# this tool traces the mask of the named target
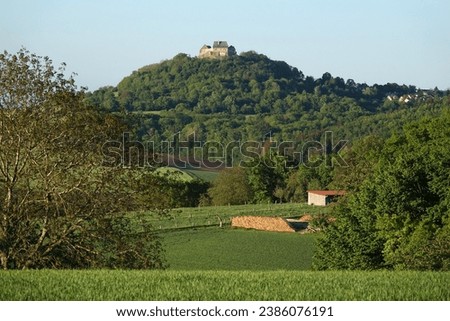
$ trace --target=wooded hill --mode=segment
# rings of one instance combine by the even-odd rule
[[[125,78],[115,87],[103,87],[87,95],[87,100],[99,108],[113,112],[124,112],[139,139],[170,140],[177,131],[186,136],[195,132],[197,140],[235,141],[260,140],[269,133],[277,140],[304,141],[310,139],[319,139],[325,130],[333,130],[339,139],[352,140],[370,134],[377,134],[386,137],[401,128],[404,123],[418,119],[424,115],[437,114],[444,104],[449,105],[448,93],[437,90],[422,90],[415,87],[392,83],[370,86],[364,83],[357,83],[351,79],[345,80],[327,73],[317,79],[303,74],[300,70],[281,61],[274,61],[264,55],[253,52],[244,52],[239,55],[220,60],[201,59],[180,53],[172,59],[143,67]]]

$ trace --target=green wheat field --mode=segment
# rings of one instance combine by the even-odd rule
[[[449,287],[450,273],[422,272],[389,272],[385,271],[369,272],[349,272],[273,271],[144,271],[104,270],[74,271],[40,270],[38,271],[8,271],[0,273],[0,300],[153,300],[290,300],[294,301],[321,300],[450,300],[450,292]]]

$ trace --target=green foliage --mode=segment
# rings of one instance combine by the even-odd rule
[[[356,271],[352,272],[333,271],[321,272],[299,271],[161,271],[126,271],[122,270],[106,271],[102,270],[82,271],[57,271],[42,270],[38,271],[0,271],[0,282],[2,286],[0,300],[23,300],[48,301],[52,300],[77,301],[159,301],[200,301],[233,301],[237,300],[250,301],[365,301],[372,300],[401,301],[450,301],[450,291],[448,285],[450,278],[450,273],[424,272],[389,272],[385,271],[369,272]]]
[[[313,268],[320,270],[327,269],[336,270],[345,269],[362,270],[360,269],[369,270],[383,268],[384,264],[382,252],[383,248],[383,240],[377,235],[377,231],[375,227],[375,216],[369,202],[372,195],[371,190],[362,188],[363,191],[358,194],[349,196],[349,199],[335,207],[330,216],[336,217],[336,221],[328,226],[321,238],[318,240],[313,262]]]
[[[192,110],[202,114],[225,112],[233,114],[264,113],[274,108],[277,113],[283,113],[293,106],[296,110],[309,109],[309,105],[303,106],[293,102],[299,98],[295,93],[314,93],[322,95],[334,95],[338,97],[348,97],[364,104],[365,109],[372,109],[383,103],[387,94],[395,94],[400,95],[416,93],[416,88],[393,84],[369,86],[352,82],[345,83],[343,79],[326,73],[320,78],[315,80],[311,77],[306,77],[296,69],[281,61],[274,61],[263,55],[250,52],[220,60],[207,60],[189,57],[182,53],[169,60],[143,67],[122,80],[116,88],[108,87],[101,88],[88,97],[94,104],[107,100],[106,109],[114,110],[109,105],[116,106],[116,101],[126,110],[133,111],[178,109],[179,110]],[[341,106],[344,111],[349,107]]]
[[[170,195],[171,203],[171,207],[194,207],[198,205],[202,195],[206,194],[210,184],[201,180],[195,179],[189,182],[169,181],[166,185],[165,191]]]
[[[140,269],[163,268],[167,267],[165,260],[163,247],[159,236],[154,233],[153,228],[145,219],[136,215],[132,219],[125,215],[115,215],[109,219],[104,221],[101,225],[97,227],[99,235],[104,239],[89,240],[99,254],[87,267],[92,268],[108,268],[115,269],[119,268],[128,269]],[[68,266],[72,268],[77,267],[71,261]]]
[[[101,110],[111,112],[117,112],[120,110],[120,106],[116,96],[117,94],[114,87],[109,86],[107,87],[103,87],[95,91],[95,94],[87,93],[86,97],[89,102],[94,106],[98,106]]]
[[[141,68],[122,80],[116,87],[105,87],[87,95],[87,102],[104,110],[127,112],[125,119],[136,129],[138,138],[152,139],[158,142],[162,139],[170,141],[176,132],[186,136],[194,132],[201,141],[217,141],[223,144],[232,141],[260,140],[270,132],[276,140],[302,142],[312,139],[320,139],[324,130],[332,130],[339,139],[353,140],[371,134],[388,137],[392,131],[398,131],[405,123],[425,115],[435,114],[439,111],[443,93],[438,91],[421,91],[412,86],[392,84],[370,86],[333,76],[327,73],[320,78],[305,77],[302,72],[283,62],[271,60],[263,55],[250,52],[221,60],[210,60],[191,58],[182,53],[172,59]],[[388,95],[399,97],[408,93],[415,97],[409,104],[401,103],[397,100],[388,100]]]
[[[377,226],[382,236],[387,239],[384,249],[385,258],[387,263],[399,268],[442,269],[446,267],[450,258],[450,244],[448,240],[439,246],[433,245],[443,230],[448,230],[450,207],[450,196],[448,188],[450,184],[450,156],[448,149],[450,142],[450,112],[444,111],[441,116],[433,119],[425,118],[421,122],[412,124],[406,127],[404,135],[395,137],[388,141],[385,155],[380,163],[383,169],[376,178],[376,183],[385,188],[376,190],[378,200],[376,204]],[[427,259],[417,253],[424,252],[423,245],[429,245],[427,252]],[[443,250],[438,250],[443,244]]]
[[[245,172],[242,168],[236,167],[235,168],[225,169],[220,172],[217,177],[212,186],[208,191],[208,193],[211,198],[213,205],[240,205],[245,204],[252,199],[252,192]]]
[[[330,223],[334,220],[326,213],[319,213],[313,217],[310,223],[311,227],[316,229],[323,230],[329,227]]]
[[[384,139],[378,136],[370,135],[362,138],[354,142],[351,147],[344,150],[342,156],[346,163],[346,166],[336,166],[333,170],[333,180],[330,184],[332,188],[350,191],[356,190],[360,188],[364,180],[372,176],[373,172],[378,161],[384,145]]]
[[[167,204],[171,207],[179,208],[180,207],[193,207],[198,206],[201,196],[206,194],[209,187],[210,187],[210,183],[203,180],[199,177],[208,178],[208,175],[215,177],[217,173],[209,173],[205,171],[195,170],[183,170],[172,167],[159,167],[152,173],[156,176],[162,178],[165,183],[165,192],[168,199]]]
[[[286,161],[285,157],[270,153],[255,159],[253,162],[246,164],[245,170],[253,195],[253,203],[264,203],[283,200],[283,190],[285,186],[285,181],[288,170],[286,166]]]
[[[386,267],[401,269],[420,269],[445,270],[449,268],[450,248],[448,233],[450,196],[448,188],[450,184],[450,156],[448,149],[450,142],[450,111],[444,110],[440,117],[426,118],[406,126],[402,135],[395,135],[388,140],[381,153],[372,175],[363,183],[356,194],[350,196],[348,201],[338,206],[335,213],[337,220],[326,232],[324,238],[319,242],[315,264],[318,269],[332,268],[367,269]]]
[[[300,165],[297,170],[292,170],[286,180],[286,185],[284,191],[284,196],[286,200],[297,202],[307,202],[307,190],[327,189],[334,179],[333,174],[334,168],[326,165],[326,163],[323,159],[318,166],[314,166]]]

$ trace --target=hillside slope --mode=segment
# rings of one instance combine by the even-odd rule
[[[186,137],[195,132],[197,141],[218,140],[222,142],[253,139],[260,140],[269,132],[275,139],[301,141],[320,138],[325,130],[334,130],[341,138],[350,140],[371,134],[386,136],[400,128],[402,124],[428,114],[436,114],[442,107],[443,91],[420,90],[413,86],[390,84],[368,86],[325,73],[321,78],[316,79],[281,61],[275,61],[254,52],[247,52],[227,59],[209,60],[189,57],[185,54],[179,54],[172,59],[143,67],[125,78],[115,87],[106,87],[89,94],[87,98],[90,103],[111,112],[124,112],[139,138],[151,138],[156,141],[173,139],[173,134],[179,132]]]

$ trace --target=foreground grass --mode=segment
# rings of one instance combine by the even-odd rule
[[[111,270],[96,270],[74,271],[41,270],[37,271],[0,271],[0,300],[170,300],[340,300],[450,300],[450,273],[424,272],[343,272],[281,271],[259,272],[243,271],[239,272],[225,271],[137,271]]]
[[[310,269],[311,265],[316,235],[302,235],[295,233],[281,233],[238,229],[226,228],[222,229],[216,228],[202,228],[204,229],[177,231],[163,234],[164,247],[166,251],[166,257],[171,269],[182,270],[287,270],[303,270]]]

